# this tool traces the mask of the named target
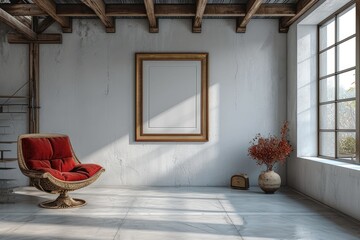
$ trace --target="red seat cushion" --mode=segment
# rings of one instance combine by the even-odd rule
[[[63,157],[65,158],[54,159],[50,160],[51,166],[51,168],[55,169],[61,172],[67,172],[72,170],[76,165],[75,161],[73,157]]]
[[[80,173],[88,177],[90,177],[97,173],[98,171],[102,169],[102,167],[96,164],[79,164],[75,166],[73,170],[70,171],[73,172]]]
[[[77,181],[84,180],[91,177],[103,168],[96,164],[79,164],[76,162],[72,153],[71,145],[68,137],[51,137],[47,138],[22,138],[22,147],[24,159],[26,164],[29,169],[49,173],[57,179],[65,181]]]
[[[43,172],[47,172],[51,174],[54,177],[60,180],[67,181],[78,181],[87,179],[91,177],[97,173],[98,171],[102,169],[102,167],[96,164],[77,164],[74,169],[69,172],[61,172],[51,168],[42,167],[38,167],[32,170],[35,170]]]
[[[63,172],[62,174],[66,181],[77,181],[86,179],[91,177],[95,174],[100,170],[102,169],[102,167],[96,164],[77,164],[74,169],[69,172]]]

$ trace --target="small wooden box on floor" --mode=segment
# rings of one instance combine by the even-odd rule
[[[249,189],[249,179],[247,175],[247,174],[240,173],[240,174],[233,175],[231,178],[231,183],[230,181],[231,188],[245,190]]]

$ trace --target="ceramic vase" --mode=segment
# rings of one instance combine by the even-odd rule
[[[265,193],[270,194],[274,193],[276,191],[280,188],[281,184],[281,180],[280,175],[275,172],[271,170],[266,170],[268,171],[262,171],[260,175],[259,174],[258,182],[259,186]]]

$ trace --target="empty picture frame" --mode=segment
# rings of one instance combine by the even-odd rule
[[[135,141],[172,142],[208,142],[208,53],[136,53],[136,128]]]

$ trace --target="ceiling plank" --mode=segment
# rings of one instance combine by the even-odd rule
[[[30,40],[24,37],[23,35],[14,33],[8,33],[7,36],[8,42],[12,44],[25,44],[32,43],[51,44],[61,44],[62,42],[62,35],[60,34],[38,34],[36,39],[34,40]]]
[[[196,8],[195,5],[189,4],[154,4],[155,17],[195,17]],[[246,4],[208,4],[204,12],[204,17],[238,17],[245,16],[246,12]],[[106,16],[121,17],[147,17],[145,6],[141,4],[106,4]],[[254,16],[271,17],[292,17],[296,15],[296,4],[262,4]],[[0,7],[13,16],[46,16],[47,14],[37,6],[33,4],[0,4]],[[60,4],[56,6],[56,12],[58,16],[77,17],[96,17],[96,14],[86,6],[82,4]]]
[[[72,23],[70,18],[68,17],[58,16],[56,12],[56,5],[54,1],[52,0],[33,0],[33,1],[36,5],[50,16],[57,22],[59,23],[62,28],[63,32],[67,33],[71,33],[72,31]]]
[[[319,1],[317,0],[299,0],[296,6],[296,12],[295,16],[291,17],[284,17],[280,19],[279,24],[279,32],[286,33],[288,32],[289,26],[295,22],[297,20],[307,11],[316,3]]]
[[[106,31],[108,33],[114,33],[115,31],[115,22],[114,18],[106,16],[106,6],[103,0],[81,0],[85,5],[92,9],[99,18],[104,25],[105,25]]]
[[[37,34],[21,22],[17,19],[2,9],[0,7],[0,21],[6,24],[17,31],[23,35],[28,39],[34,40],[37,38]]]
[[[193,20],[193,24],[192,31],[194,33],[201,33],[201,30],[202,20],[205,10],[207,4],[207,0],[197,0],[196,6],[196,10],[195,17]]]
[[[245,16],[237,19],[237,25],[236,32],[239,33],[245,33],[247,24],[254,15],[259,9],[262,4],[262,0],[250,0],[247,4],[247,11]]]
[[[158,22],[155,16],[154,5],[154,1],[152,0],[144,0],[145,7],[146,11],[146,13],[149,23],[149,32],[152,33],[159,33]]]

